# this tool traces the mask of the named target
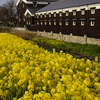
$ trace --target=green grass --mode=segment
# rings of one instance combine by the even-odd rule
[[[96,45],[88,44],[82,44],[69,42],[65,42],[61,40],[52,39],[43,37],[38,37],[40,38],[35,38],[31,39],[35,42],[36,42],[44,44],[58,48],[64,50],[68,51],[82,54],[93,57],[98,56],[100,60],[100,46]]]

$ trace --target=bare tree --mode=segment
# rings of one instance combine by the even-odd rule
[[[15,16],[16,18],[16,13],[15,0],[10,0],[8,1],[4,4],[1,6],[0,7],[0,19],[5,20],[5,22],[9,22],[7,21],[12,22],[14,22]]]

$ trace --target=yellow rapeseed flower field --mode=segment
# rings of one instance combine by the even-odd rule
[[[66,54],[61,51],[58,54],[53,48],[53,53],[47,51],[42,48],[39,48],[36,44],[31,41],[28,41],[14,35],[9,34],[5,33],[0,33],[0,100],[100,100],[100,63],[98,63],[98,61],[97,57],[96,57],[94,62],[89,60],[79,59],[73,58],[70,54]]]

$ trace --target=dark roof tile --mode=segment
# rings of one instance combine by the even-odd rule
[[[55,2],[51,4],[50,4],[47,6],[37,11],[37,12],[41,12],[46,11],[59,9],[66,8],[75,7],[79,6],[92,4],[99,3],[100,3],[100,0],[60,0],[62,1]]]
[[[39,2],[55,2],[59,0],[26,0],[28,1]]]

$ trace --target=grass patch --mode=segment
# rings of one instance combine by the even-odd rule
[[[21,37],[26,40],[31,40],[35,37],[37,37],[39,36],[35,33],[37,32],[32,31],[34,32],[26,30],[24,31],[19,30],[15,30],[11,27],[8,27],[0,26],[0,32],[3,33],[1,32],[5,33],[9,33],[15,35],[19,37]]]
[[[37,32],[32,32],[27,30],[23,31],[13,30],[12,29],[11,34],[16,35],[23,38],[23,39],[27,40],[31,40],[35,37],[37,37],[39,36],[35,33]]]
[[[0,26],[0,32],[9,32],[7,33],[11,32],[12,28],[10,27]]]
[[[52,39],[43,37],[40,37],[38,38],[31,39],[35,42],[42,43],[47,45],[55,47],[61,49],[65,51],[68,51],[77,53],[87,55],[93,57],[98,56],[100,60],[100,46],[96,45],[88,44],[82,44],[69,42],[65,42],[61,40]]]

